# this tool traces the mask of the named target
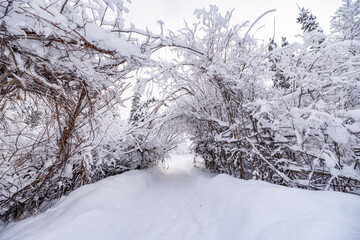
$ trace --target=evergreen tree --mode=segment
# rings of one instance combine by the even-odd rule
[[[279,46],[274,42],[274,39],[271,39],[269,45],[268,49],[269,53],[270,61],[272,64],[270,68],[270,70],[274,72],[275,73],[273,79],[274,86],[277,87],[288,89],[290,86],[289,77],[285,76],[283,71],[280,66],[278,66],[279,59],[271,53]],[[281,47],[284,47],[290,44],[288,42],[286,38],[287,37],[282,37]]]
[[[319,32],[323,32],[322,31],[320,28],[319,24],[316,20],[316,16],[310,14],[308,10],[304,8],[300,9],[299,17],[297,19],[297,23],[300,23],[301,25],[301,29],[302,29],[304,33],[308,33],[314,31],[314,30],[318,30]]]
[[[325,41],[325,37],[323,33],[323,31],[320,27],[318,22],[316,20],[316,16],[312,15],[307,9],[303,8],[301,9],[300,10],[299,16],[297,19],[297,23],[300,23],[304,34],[303,36],[305,45],[308,45],[311,49],[315,49],[320,47],[321,44]]]
[[[141,99],[140,101],[141,95],[138,93],[134,93],[134,95],[132,99],[131,111],[130,112],[129,123],[133,125],[137,122],[138,122],[141,117],[139,113],[139,109],[141,104]]]
[[[144,102],[141,101],[141,96],[140,94],[136,92],[133,97],[132,102],[129,120],[129,122],[131,125],[135,125],[140,122],[142,122],[145,120],[144,119],[148,113],[148,109],[150,104],[155,102],[156,101],[155,98],[153,98],[149,99]]]

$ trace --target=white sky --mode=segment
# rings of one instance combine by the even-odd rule
[[[207,8],[211,4],[215,4],[224,13],[229,10],[234,9],[233,18],[233,22],[241,23],[245,20],[252,22],[260,15],[264,12],[271,9],[277,9],[276,13],[270,13],[258,22],[257,26],[266,25],[257,34],[255,37],[267,40],[273,36],[274,26],[274,19],[275,17],[276,35],[277,42],[281,39],[281,36],[285,36],[291,41],[295,41],[295,35],[301,32],[300,26],[296,21],[299,12],[297,5],[307,8],[311,13],[315,15],[325,33],[329,33],[329,23],[332,15],[341,4],[341,0],[247,0],[131,0],[132,4],[125,4],[129,10],[129,13],[124,15],[125,21],[134,23],[139,28],[145,28],[147,25],[151,31],[158,32],[159,28],[157,24],[157,20],[162,20],[165,24],[165,28],[176,30],[184,26],[183,21],[184,17],[190,23],[195,21],[193,14],[195,8]],[[255,26],[253,30],[258,29]]]

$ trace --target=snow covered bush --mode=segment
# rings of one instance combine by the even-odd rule
[[[122,11],[126,10],[122,0],[81,1],[69,0],[64,1],[32,0],[22,0],[8,1],[0,0],[0,7],[0,145],[0,218],[6,220],[20,217],[24,213],[34,213],[50,200],[55,199],[83,184],[120,172],[111,168],[115,163],[96,159],[99,153],[96,149],[104,148],[113,151],[112,142],[120,141],[122,145],[119,149],[129,155],[131,151],[138,151],[145,143],[149,152],[154,151],[147,141],[137,142],[120,137],[106,141],[104,137],[113,117],[113,121],[119,121],[120,116],[116,113],[116,106],[122,103],[121,94],[129,87],[124,80],[128,73],[137,68],[148,58],[144,55],[146,44],[141,45],[127,33],[123,31]],[[132,164],[123,164],[122,157],[115,165],[141,168],[149,165],[149,155],[144,162],[137,163],[143,156],[132,158]],[[121,134],[128,134],[126,130],[118,130]],[[96,171],[107,168],[107,172]]]
[[[262,128],[269,129],[271,140],[276,150],[271,153],[271,158],[281,164],[278,168],[290,178],[293,185],[305,188],[322,190],[331,188],[336,191],[359,193],[360,168],[359,161],[359,122],[358,118],[359,110],[359,73],[356,69],[359,63],[359,41],[345,41],[333,36],[326,36],[318,31],[304,32],[304,45],[294,44],[275,49],[271,52],[270,59],[276,59],[276,66],[281,72],[289,84],[290,88],[282,88],[278,87],[271,90],[273,94],[270,98],[259,100],[253,104],[254,117],[258,120]]]
[[[304,44],[293,44],[272,50],[269,58],[276,62],[276,66],[286,78],[290,88],[276,87],[272,89],[272,96],[253,105],[254,109],[254,115],[261,125],[271,130],[273,142],[276,147],[276,151],[272,153],[273,158],[277,158],[281,165],[280,169],[288,175],[296,186],[312,189],[331,189],[339,191],[359,193],[360,168],[359,161],[359,146],[360,138],[359,117],[359,72],[356,68],[359,64],[359,41],[349,40],[350,36],[337,37],[341,34],[336,33],[327,37],[319,31],[304,32]]]

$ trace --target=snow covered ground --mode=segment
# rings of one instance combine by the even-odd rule
[[[77,240],[81,239],[128,240],[178,240],[188,239],[193,240],[202,239],[207,240],[220,239],[255,240],[309,240],[356,240],[360,239],[360,196],[331,192],[318,192],[287,188],[258,181],[244,181],[224,175],[213,175],[192,167],[193,156],[189,155],[176,155],[163,166],[143,171],[133,171],[106,179],[94,184],[82,187],[63,198],[50,209],[36,217],[9,224],[0,233],[0,240],[32,239],[41,240]]]

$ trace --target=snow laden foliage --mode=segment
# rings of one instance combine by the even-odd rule
[[[206,168],[214,172],[225,173],[244,179],[259,179],[282,185],[319,190],[331,189],[337,191],[359,193],[360,169],[359,159],[360,103],[359,41],[334,41],[332,36],[327,37],[322,31],[304,31],[304,43],[284,44],[280,47],[260,45],[251,35],[253,24],[249,26],[247,22],[240,25],[230,26],[231,12],[221,15],[216,7],[212,6],[209,11],[198,9],[195,13],[199,21],[192,25],[188,24],[176,34],[171,31],[168,38],[179,47],[174,49],[178,55],[177,59],[169,63],[162,60],[152,77],[167,95],[171,95],[172,105],[166,110],[168,131],[185,131],[191,135],[196,153],[204,158]]]
[[[258,100],[254,112],[261,125],[272,130],[272,136],[277,145],[276,153],[282,165],[282,171],[294,178],[294,182],[298,185],[312,189],[327,189],[331,186],[334,190],[349,192],[357,191],[359,178],[359,105],[359,96],[360,92],[358,67],[359,61],[359,42],[333,42],[328,39],[324,39],[317,49],[313,48],[312,41],[306,45],[308,39],[313,37],[311,33],[304,35],[305,45],[292,44],[281,49],[275,49],[270,57],[277,59],[283,74],[287,77],[290,88],[274,88],[272,97],[266,100]]]
[[[93,182],[104,177],[132,169],[145,167],[162,157],[163,151],[158,151],[155,142],[148,143],[152,126],[148,125],[139,133],[138,129],[130,128],[121,119],[115,108],[122,103],[121,94],[129,87],[124,80],[128,73],[145,63],[147,58],[144,54],[147,48],[146,44],[138,44],[138,40],[131,37],[128,31],[122,32],[123,24],[122,12],[126,10],[121,0],[74,1],[23,0],[9,1],[0,0],[0,7],[0,152],[0,216],[3,221],[20,217],[23,213],[34,214],[50,200],[55,199],[85,183]]]
[[[335,34],[339,34],[342,40],[360,40],[360,0],[342,0],[342,4],[336,12],[331,21],[331,26]]]

